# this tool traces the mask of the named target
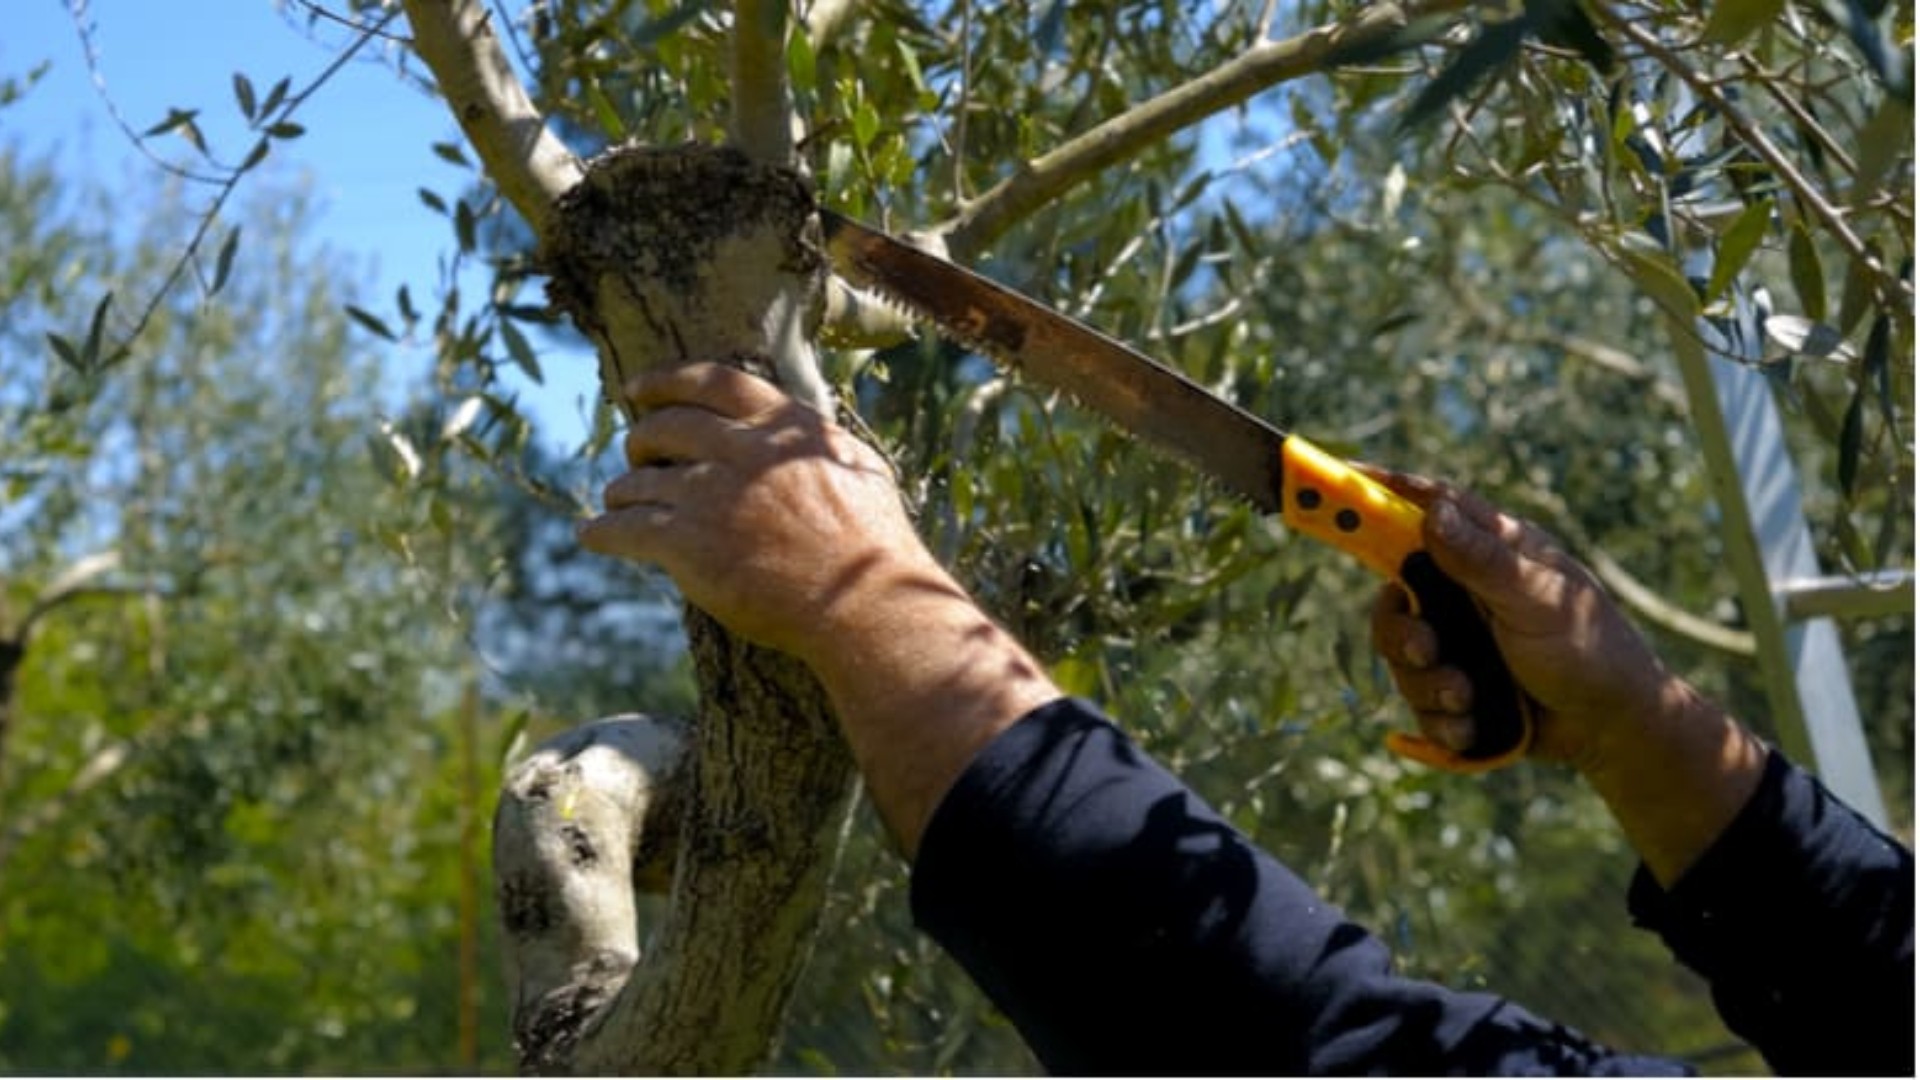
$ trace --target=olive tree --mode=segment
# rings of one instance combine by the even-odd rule
[[[512,273],[546,275],[550,300],[596,348],[608,398],[642,366],[718,358],[759,366],[814,407],[880,419],[924,477],[929,532],[996,612],[1034,640],[1069,688],[1106,693],[1151,674],[1171,712],[1186,713],[1176,651],[1128,650],[1122,616],[1155,610],[1154,635],[1171,642],[1332,619],[1306,562],[1275,557],[1270,535],[1243,510],[1128,476],[1151,467],[1102,436],[1061,443],[1065,422],[1021,389],[908,343],[899,316],[839,282],[820,253],[816,199],[873,219],[1153,346],[1228,393],[1311,415],[1316,392],[1334,414],[1377,392],[1384,425],[1421,448],[1500,439],[1458,395],[1516,431],[1515,382],[1462,353],[1480,333],[1587,367],[1661,408],[1661,366],[1621,347],[1656,348],[1646,324],[1690,336],[1699,318],[1727,318],[1754,275],[1781,285],[1767,332],[1836,472],[1832,537],[1861,566],[1900,553],[1911,486],[1911,77],[1895,28],[1911,11],[1870,3],[1593,4],[1543,0],[1492,8],[1450,0],[1250,7],[1141,2],[1070,13],[1065,4],[738,3],[729,9],[629,2],[536,4],[519,14],[469,0],[404,0],[411,50],[450,109],[498,198],[518,212],[535,254]],[[854,783],[818,687],[792,662],[740,644],[696,610],[687,612],[702,701],[692,721],[628,716],[561,737],[531,756],[509,783],[497,826],[499,897],[509,934],[522,1064],[538,1070],[747,1071],[765,1062],[814,937]],[[1284,239],[1323,243],[1353,228],[1389,238],[1412,207],[1490,190],[1533,211],[1534,258],[1616,268],[1635,291],[1626,327],[1534,318],[1472,255],[1419,269],[1449,277],[1423,310],[1373,310],[1371,340],[1415,324],[1439,331],[1450,352],[1407,346],[1415,371],[1341,387],[1280,363],[1288,348],[1258,316],[1298,263],[1274,253]],[[1261,698],[1267,714],[1337,710],[1315,671],[1352,690],[1369,684],[1353,633],[1319,636],[1335,663],[1293,662]],[[1740,651],[1740,633],[1722,613],[1690,611],[1613,565],[1614,583],[1665,630],[1709,649]],[[1489,461],[1565,525],[1583,526],[1545,455]],[[511,299],[459,328],[469,358],[528,351]],[[1322,781],[1417,801],[1419,782],[1379,759],[1323,769]],[[996,427],[1055,452],[1027,474],[975,441]],[[463,245],[495,201],[486,190],[455,208]],[[1439,233],[1364,248],[1389,260]],[[1404,150],[1384,166],[1382,155],[1354,152],[1401,137]],[[1371,444],[1366,416],[1350,416],[1353,449]],[[1370,298],[1352,295],[1331,317],[1351,319]],[[850,351],[822,371],[820,342]],[[1328,819],[1336,857],[1346,802]],[[1394,418],[1425,407],[1428,420],[1402,429]],[[1213,759],[1203,739],[1173,756]],[[1690,270],[1700,249],[1712,253],[1710,275]],[[367,19],[395,5],[355,2]]]

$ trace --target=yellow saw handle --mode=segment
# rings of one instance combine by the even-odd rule
[[[1534,732],[1534,703],[1519,689],[1497,647],[1483,610],[1468,592],[1439,568],[1422,544],[1423,510],[1353,467],[1296,435],[1288,435],[1282,443],[1282,520],[1291,528],[1347,551],[1380,576],[1398,581],[1407,591],[1417,614],[1436,630],[1440,664],[1461,669],[1473,686],[1475,740],[1457,753],[1418,734],[1389,734],[1388,747],[1405,757],[1454,772],[1477,773],[1505,766],[1526,755]]]

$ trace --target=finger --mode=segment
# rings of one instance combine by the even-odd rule
[[[1471,683],[1462,672],[1449,667],[1418,669],[1401,667],[1390,669],[1400,694],[1417,714],[1424,716],[1467,716],[1471,711],[1473,696]]]
[[[1522,592],[1528,576],[1528,557],[1518,547],[1519,523],[1495,511],[1490,516],[1476,511],[1486,505],[1454,492],[1432,504],[1422,529],[1425,545],[1441,568],[1481,601],[1495,605]]]
[[[1377,591],[1371,622],[1372,643],[1376,652],[1391,664],[1423,668],[1431,665],[1439,654],[1437,637],[1431,626],[1413,613],[1411,601],[1403,587],[1389,582]]]
[[[595,553],[643,562],[658,562],[665,538],[672,535],[674,515],[672,508],[658,503],[647,503],[611,511],[578,525],[575,534],[583,547]]]
[[[1416,716],[1421,733],[1428,739],[1454,752],[1464,751],[1474,743],[1475,726],[1471,716],[1448,713],[1420,712]]]
[[[701,407],[689,405],[670,405],[645,413],[630,428],[625,441],[626,458],[633,469],[655,465],[724,459],[727,455],[730,439],[740,429],[737,422]]]
[[[778,407],[790,400],[772,383],[734,367],[716,363],[697,363],[660,369],[644,373],[628,383],[625,389],[629,403],[637,414],[671,405],[693,406],[727,417],[745,419]]]
[[[687,466],[665,466],[651,465],[636,468],[618,477],[607,485],[603,493],[604,504],[608,511],[651,505],[671,510],[679,503],[679,497],[686,487]]]

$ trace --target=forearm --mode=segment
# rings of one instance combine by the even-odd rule
[[[875,806],[906,854],[913,857],[928,818],[965,767],[992,739],[1033,709],[1062,695],[1038,663],[1018,642],[983,613],[949,575],[930,562],[876,572],[861,592],[835,604],[827,625],[803,655],[826,687]]]
[[[1610,738],[1588,759],[1575,764],[1604,801],[1652,875],[1663,886],[1671,885],[1717,840],[1752,796],[1765,771],[1767,752],[1762,742],[1719,707],[1676,677],[1661,683],[1657,705],[1643,714],[1617,717],[1606,725]]]

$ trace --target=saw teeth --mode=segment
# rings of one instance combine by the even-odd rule
[[[955,330],[928,316],[912,302],[876,283],[859,286],[867,293],[883,304],[918,324],[931,329],[935,334],[973,352],[987,357],[1002,371],[1018,375],[1022,367],[1015,358],[987,342]],[[1177,455],[1185,465],[1187,472],[1197,476],[1204,490],[1217,498],[1222,497],[1257,514],[1262,510],[1254,500],[1214,478],[1198,461],[1186,455]],[[1137,435],[1109,419],[1098,410],[1088,406],[1070,391],[1055,386],[1042,386],[1046,391],[1070,402],[1078,414],[1095,418],[1104,429],[1119,435],[1135,446],[1144,445]]]

